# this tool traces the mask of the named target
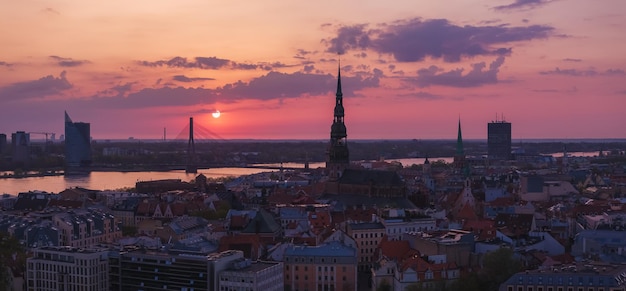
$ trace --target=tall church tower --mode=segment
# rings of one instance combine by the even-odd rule
[[[343,97],[341,84],[340,67],[338,68],[338,78],[336,96],[336,102],[334,110],[334,118],[331,126],[330,141],[327,153],[327,158],[326,167],[330,180],[336,180],[341,177],[343,170],[345,170],[349,164],[349,153],[347,145],[347,134],[346,127],[344,123],[344,116]]]
[[[454,154],[454,167],[458,170],[465,170],[466,163],[465,160],[465,151],[463,148],[463,136],[461,133],[461,120],[459,117],[459,127],[456,139],[456,151]]]

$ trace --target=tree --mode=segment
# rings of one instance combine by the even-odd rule
[[[392,287],[386,279],[383,279],[379,285],[376,289],[376,291],[391,291],[392,289]]]
[[[483,262],[483,268],[481,274],[481,279],[485,281],[486,290],[498,290],[499,286],[514,274],[521,270],[521,262],[513,257],[514,253],[510,248],[499,248],[499,249],[484,255]]]
[[[25,270],[26,260],[26,256],[24,248],[16,238],[4,233],[0,233],[0,291],[11,290],[10,281],[10,268],[15,268]]]

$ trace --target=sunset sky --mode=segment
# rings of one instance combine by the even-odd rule
[[[535,138],[626,138],[626,1],[622,0],[378,0],[304,1],[282,0],[246,1],[181,0],[83,1],[69,0],[0,1],[0,134],[18,131],[64,133],[64,110],[75,121],[91,123],[91,134],[94,139],[161,139],[166,127],[168,139],[183,136],[190,116],[196,124],[212,132],[196,139],[329,139],[335,96],[337,72],[340,60],[348,139],[456,139],[457,121],[461,119],[464,139],[486,139],[488,122],[503,118],[512,123],[514,141]],[[217,119],[210,115],[218,109],[222,115]]]

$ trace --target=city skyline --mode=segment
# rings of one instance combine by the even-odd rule
[[[0,133],[25,132],[63,132],[62,111],[72,112],[72,117],[90,124],[93,139],[161,139],[165,130],[172,139],[184,130],[189,118],[224,139],[328,139],[333,117],[338,65],[341,58],[341,73],[348,140],[377,139],[455,139],[459,117],[465,139],[486,139],[488,122],[504,119],[512,124],[512,140],[536,139],[625,138],[623,106],[626,93],[626,36],[625,1],[552,0],[410,1],[396,1],[392,7],[382,1],[302,2],[266,1],[262,3],[198,1],[190,0],[177,2],[117,1],[86,3],[72,1],[4,3],[0,16],[4,44],[0,49],[0,101],[4,110],[0,116]]]

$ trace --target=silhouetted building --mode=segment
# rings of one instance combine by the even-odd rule
[[[7,143],[7,138],[6,134],[0,134],[0,154],[2,154],[6,151]]]
[[[453,161],[454,167],[459,171],[463,170],[467,167],[465,159],[466,157],[464,150],[461,128],[460,118],[459,120],[458,124],[458,128],[456,148],[456,149]],[[469,169],[469,167],[466,168]]]
[[[488,157],[491,159],[501,159],[506,160],[511,159],[511,123],[502,120],[488,123]]]
[[[65,114],[65,156],[66,166],[69,168],[86,167],[92,164],[92,154],[90,136],[90,124],[82,122],[73,122],[70,118],[66,111]]]
[[[29,150],[30,142],[30,134],[23,131],[19,131],[12,134],[12,150],[13,154],[12,157],[14,163],[22,163],[27,164],[30,159],[30,148]]]
[[[331,133],[330,142],[327,153],[327,158],[326,169],[331,180],[336,180],[341,177],[343,170],[345,170],[349,164],[349,153],[347,143],[347,131],[344,122],[344,116],[343,97],[341,85],[340,68],[338,71],[338,77],[336,97],[336,102],[334,110],[334,117],[331,129]]]

